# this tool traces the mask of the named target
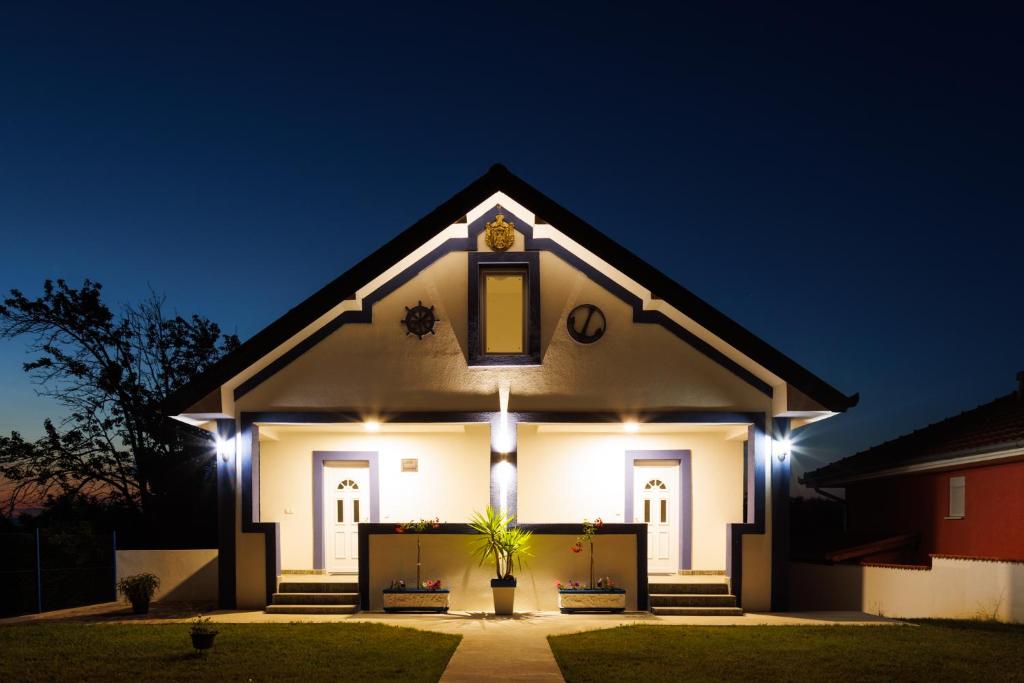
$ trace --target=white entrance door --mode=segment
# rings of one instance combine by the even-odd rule
[[[325,463],[324,474],[324,493],[325,567],[329,572],[354,573],[358,572],[358,523],[369,521],[370,500],[368,463],[355,461]]]
[[[647,549],[648,555],[648,572],[653,573],[675,573],[679,566],[679,468],[678,464],[668,465],[642,465],[638,462],[634,470],[634,522],[647,523],[648,533]]]

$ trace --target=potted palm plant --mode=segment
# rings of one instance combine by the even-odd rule
[[[404,580],[393,580],[388,588],[382,589],[382,604],[384,612],[437,612],[444,613],[449,610],[449,590],[441,587],[441,579],[422,579],[421,564],[421,549],[420,534],[428,528],[439,529],[441,525],[438,517],[433,520],[422,519],[401,524],[395,527],[395,534],[414,534],[416,539],[416,580],[412,587],[408,586]]]
[[[604,525],[600,517],[593,522],[585,518],[582,527],[583,532],[569,550],[575,554],[583,552],[585,546],[589,546],[589,585],[583,588],[580,583],[572,580],[567,583],[555,582],[559,593],[559,608],[562,613],[597,612],[622,612],[625,608],[625,590],[615,586],[611,578],[606,576],[595,579],[593,538]]]
[[[150,573],[142,573],[123,577],[117,583],[118,590],[132,606],[133,614],[144,614],[148,613],[150,601],[160,585],[160,581],[158,577]]]
[[[493,562],[496,576],[491,581],[495,611],[496,615],[509,615],[513,613],[516,582],[513,572],[515,567],[522,568],[522,559],[530,555],[530,544],[532,532],[511,525],[514,516],[499,512],[488,506],[484,513],[475,513],[469,524],[478,536],[473,542],[473,555],[478,558],[480,567]]]

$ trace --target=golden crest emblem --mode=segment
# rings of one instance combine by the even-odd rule
[[[496,251],[505,251],[513,245],[515,237],[514,223],[508,222],[504,220],[504,214],[497,213],[493,222],[488,222],[485,226],[485,242],[492,249]]]

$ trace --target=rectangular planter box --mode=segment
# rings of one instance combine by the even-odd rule
[[[613,588],[609,589],[559,589],[559,608],[562,613],[588,613],[597,612],[620,613],[625,610],[625,590],[620,588]]]
[[[449,609],[449,589],[412,589],[383,589],[382,593],[383,603],[383,610],[390,613],[399,612],[416,612],[447,613]]]

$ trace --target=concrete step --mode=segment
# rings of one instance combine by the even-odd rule
[[[281,581],[278,590],[281,593],[358,593],[358,583],[346,582],[295,582]]]
[[[736,607],[736,598],[732,595],[706,594],[650,594],[650,603],[652,607]]]
[[[673,582],[651,582],[649,585],[649,594],[711,594],[724,595],[729,593],[729,586],[724,582],[679,583]]]
[[[331,593],[325,592],[299,593],[295,592],[281,593],[273,593],[272,603],[276,605],[293,605],[302,604],[325,605],[358,605],[358,593]]]
[[[298,615],[315,614],[354,614],[357,610],[357,606],[351,604],[329,605],[291,604],[286,605],[280,604],[272,604],[265,607],[265,612],[269,614],[294,614]]]
[[[743,616],[743,610],[738,607],[651,607],[652,614],[663,616]]]

